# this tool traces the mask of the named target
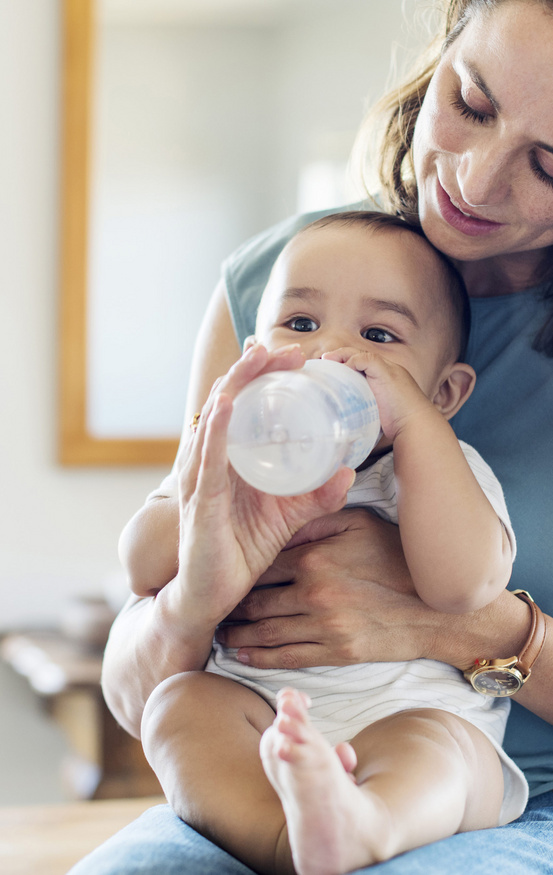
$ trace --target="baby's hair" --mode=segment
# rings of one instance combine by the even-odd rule
[[[376,231],[397,228],[405,232],[411,233],[423,239],[428,247],[435,255],[441,271],[444,288],[448,294],[451,315],[453,319],[452,329],[458,340],[454,358],[455,361],[464,361],[466,355],[470,331],[471,321],[470,300],[462,277],[451,261],[430,243],[419,226],[409,224],[402,218],[384,212],[359,210],[339,212],[327,215],[307,225],[300,230],[299,234],[337,224],[346,226],[361,225]]]

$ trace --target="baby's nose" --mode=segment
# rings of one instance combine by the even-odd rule
[[[350,346],[343,346],[324,353],[321,358],[327,359],[339,362],[346,362],[354,355],[364,350]]]

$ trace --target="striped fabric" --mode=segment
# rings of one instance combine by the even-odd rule
[[[501,823],[510,822],[521,814],[526,804],[528,792],[525,776],[501,748],[507,718],[510,708],[510,700],[485,697],[474,691],[457,669],[437,661],[421,659],[408,662],[359,664],[339,667],[319,667],[297,670],[279,670],[259,669],[241,664],[236,658],[236,651],[214,642],[214,648],[206,669],[245,685],[263,697],[274,709],[278,691],[284,686],[291,686],[308,693],[312,701],[310,715],[316,726],[333,745],[352,738],[369,724],[402,710],[424,708],[436,708],[456,714],[481,729],[496,748],[502,764],[505,786]],[[397,524],[397,507],[393,466],[393,453],[381,457],[372,467],[359,473],[348,495],[348,505],[369,507],[384,518]],[[465,443],[460,444],[477,479],[506,529],[514,554],[516,545],[502,490],[492,471],[475,450]]]

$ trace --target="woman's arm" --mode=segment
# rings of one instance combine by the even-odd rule
[[[153,689],[163,680],[182,671],[204,668],[203,647],[205,641],[198,642],[190,629],[184,629],[182,624],[177,622],[165,595],[167,587],[155,598],[143,598],[131,597],[114,622],[104,654],[102,681],[103,694],[110,709],[120,724],[133,736],[140,738],[140,723],[144,706]]]
[[[177,499],[159,496],[154,493],[125,526],[119,541],[119,557],[127,575],[132,592],[140,596],[153,595],[175,577],[178,565],[178,538],[179,512]],[[194,413],[201,410],[216,379],[227,372],[240,356],[240,350],[233,327],[227,301],[224,283],[221,279],[215,290],[203,320],[194,350],[183,432],[177,458],[186,451],[190,434],[189,425]]]
[[[227,460],[227,430],[231,415],[233,399],[252,379],[271,370],[299,367],[304,361],[298,344],[269,353],[263,346],[254,345],[212,389],[204,406],[197,430],[177,463],[179,518],[178,570],[176,576],[153,598],[136,602],[132,600],[115,625],[107,647],[103,683],[106,700],[123,725],[133,734],[137,734],[144,701],[160,681],[178,672],[203,669],[210,654],[215,629],[247,594],[296,532],[313,519],[342,508],[354,475],[350,469],[342,468],[325,484],[311,493],[288,497],[267,495],[254,489],[238,477]]]
[[[251,632],[247,626],[235,627],[236,646],[247,645],[244,655],[250,656],[253,664],[287,667],[327,664],[346,664],[363,661],[371,648],[371,637],[375,631],[374,652],[378,654],[378,638],[396,637],[399,654],[403,638],[400,628],[390,630],[389,622],[379,630],[371,630],[366,618],[370,615],[371,588],[385,597],[388,591],[384,580],[395,590],[407,592],[408,603],[418,603],[412,589],[397,535],[397,527],[386,523],[364,510],[347,510],[311,524],[302,530],[309,539],[322,538],[319,544],[309,543],[281,554],[261,580],[267,582],[293,579],[295,585],[271,590],[253,590],[235,612],[237,620],[252,618]],[[115,717],[127,731],[138,737],[143,708],[151,692],[160,682],[178,672],[203,668],[205,640],[199,641],[186,616],[178,615],[178,576],[154,598],[130,598],[114,623],[104,655],[103,682],[104,696]],[[372,582],[367,581],[367,568],[372,568]]]
[[[362,662],[407,660],[422,657],[437,659],[466,670],[479,657],[506,657],[518,654],[528,634],[530,618],[527,604],[506,591],[496,601],[475,613],[463,615],[440,614],[425,606],[413,591],[401,549],[398,528],[361,509],[347,509],[310,525],[305,537],[325,539],[319,542],[309,542],[282,552],[262,579],[266,583],[290,581],[292,585],[253,589],[231,616],[239,625],[225,626],[217,634],[229,646],[241,648],[240,657],[259,668],[292,668],[322,665],[342,665]],[[190,666],[197,657],[194,641],[187,637],[181,624],[168,615],[162,598],[131,601],[115,622],[105,655],[104,686],[107,701],[120,723],[133,734],[138,735],[142,710],[150,692],[163,679]],[[547,617],[550,633],[530,679],[515,698],[524,706],[553,724],[553,703],[550,693],[553,670],[553,621]]]
[[[397,527],[362,509],[347,509],[314,524],[313,535],[325,541],[305,544],[281,553],[263,580],[268,583],[290,581],[292,585],[273,588],[254,588],[230,617],[235,624],[218,629],[217,637],[230,647],[239,647],[241,660],[260,668],[289,668],[428,658],[439,660],[465,670],[479,657],[504,658],[517,655],[529,635],[530,613],[527,604],[506,590],[496,600],[477,612],[457,615],[439,613],[426,606],[415,594],[405,565]],[[546,616],[549,632],[543,651],[533,668],[531,677],[515,698],[521,704],[547,721],[553,723],[553,699],[550,694],[553,674],[553,619]]]

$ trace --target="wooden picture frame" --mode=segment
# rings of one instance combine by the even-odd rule
[[[97,438],[90,433],[87,426],[87,291],[91,128],[92,120],[92,88],[95,38],[95,0],[62,0],[63,49],[62,80],[62,136],[61,248],[59,462],[69,466],[112,465],[167,465],[174,460],[178,446],[178,439]]]

